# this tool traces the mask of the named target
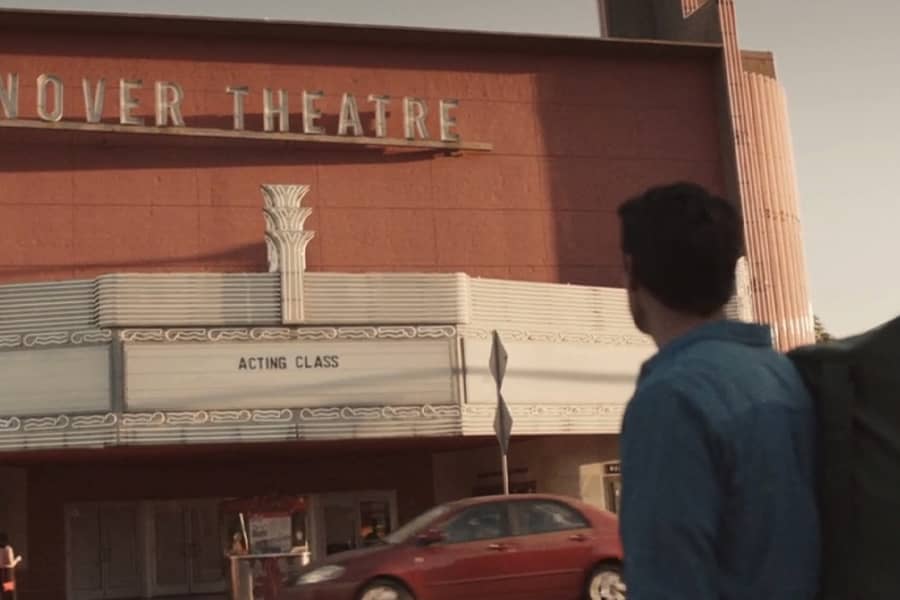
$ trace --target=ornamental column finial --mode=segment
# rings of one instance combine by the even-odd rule
[[[282,320],[284,324],[298,324],[304,321],[303,290],[303,275],[306,265],[305,254],[307,245],[314,237],[314,232],[304,230],[304,223],[312,212],[312,208],[300,206],[311,187],[307,185],[286,185],[264,184],[261,188],[264,199],[264,214],[266,225],[266,238],[269,272],[279,272],[281,281]]]

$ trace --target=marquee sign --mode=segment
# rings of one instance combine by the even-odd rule
[[[79,122],[64,113],[64,96],[71,88],[58,75],[42,74],[36,78],[36,119],[20,119],[20,78],[18,73],[0,73],[0,114],[0,127],[118,133],[175,135],[199,137],[255,139],[371,146],[393,146],[450,150],[491,151],[491,143],[464,142],[458,133],[456,111],[460,101],[453,99],[441,99],[436,102],[410,96],[395,98],[386,95],[370,94],[363,100],[350,93],[342,93],[336,128],[329,132],[321,123],[324,116],[319,104],[326,95],[322,90],[303,90],[300,96],[300,111],[292,111],[288,91],[283,89],[264,88],[258,93],[262,103],[263,131],[247,130],[245,121],[246,107],[251,88],[241,85],[227,86],[222,92],[232,98],[232,129],[187,127],[183,111],[185,90],[175,81],[158,81],[146,86],[141,79],[118,79],[118,123],[102,123],[107,85],[105,78],[94,80],[82,78],[77,89],[83,97],[83,114]],[[403,138],[388,138],[389,107],[399,103],[404,134]],[[152,125],[136,113],[150,94],[154,110]],[[374,113],[374,121],[369,131],[364,127],[360,114],[360,103],[365,103]],[[428,127],[428,116],[434,109],[438,114],[438,131],[433,133]]]
[[[129,411],[165,410],[253,409],[279,407],[299,407],[452,405],[458,402],[457,376],[454,369],[452,341],[448,340],[360,341],[176,343],[125,344],[125,402]]]
[[[112,404],[112,392],[110,380],[110,351],[107,345],[89,345],[80,347],[28,349],[0,352],[0,371],[3,375],[3,384],[0,390],[0,422],[4,415],[23,415],[74,414],[97,411],[103,412],[110,411]]]

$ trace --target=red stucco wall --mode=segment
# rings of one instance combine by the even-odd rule
[[[307,202],[315,209],[306,226],[318,234],[308,249],[308,269],[335,271],[464,271],[477,276],[608,285],[619,284],[615,207],[624,197],[652,183],[688,177],[722,191],[724,187],[716,98],[717,61],[714,57],[630,56],[627,50],[598,51],[595,57],[558,51],[541,54],[494,50],[415,48],[360,44],[178,36],[17,31],[0,36],[0,75],[20,73],[20,117],[35,118],[35,78],[42,73],[56,73],[66,82],[66,120],[84,121],[81,78],[107,78],[105,121],[117,120],[119,77],[142,79],[146,88],[137,94],[150,121],[154,79],[178,81],[185,89],[184,111],[189,125],[231,127],[231,104],[226,85],[249,85],[247,128],[261,130],[262,87],[288,88],[292,101],[292,129],[299,130],[301,89],[325,89],[325,125],[333,131],[341,91],[358,95],[366,126],[371,129],[371,109],[364,99],[370,92],[392,95],[390,134],[400,137],[400,97],[412,94],[429,100],[435,135],[438,98],[459,98],[459,130],[465,139],[494,143],[493,153],[455,156],[241,142],[219,142],[57,132],[24,132],[0,129],[0,283],[89,277],[112,271],[236,271],[265,269],[260,187],[264,183],[307,183],[313,187]]]

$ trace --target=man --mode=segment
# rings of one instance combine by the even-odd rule
[[[791,362],[773,349],[768,327],[725,320],[724,307],[734,292],[736,264],[742,252],[742,223],[735,207],[691,183],[650,189],[619,208],[629,303],[636,326],[654,339],[659,352],[643,365],[635,395],[626,409],[621,440],[622,482],[621,529],[629,600],[804,600],[814,598],[818,587],[819,551],[818,516],[814,492],[815,432],[811,400]]]

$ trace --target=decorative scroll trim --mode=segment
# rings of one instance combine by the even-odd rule
[[[452,419],[462,417],[462,410],[456,405],[425,405],[420,406],[326,407],[315,408],[236,410],[210,410],[171,412],[126,413],[120,418],[123,428],[136,427],[173,427],[248,424],[256,424],[260,425],[334,421],[338,422],[371,421]]]
[[[18,417],[14,417],[6,418],[0,417],[0,435],[5,433],[16,432],[20,431],[22,428],[22,421]]]
[[[136,428],[176,428],[230,425],[263,426],[275,424],[287,425],[296,423],[337,422],[354,422],[459,419],[463,411],[457,405],[424,405],[420,406],[398,406],[295,408],[179,411],[162,411],[118,414],[112,413],[89,415],[64,415],[33,417],[0,417],[0,436],[12,434],[119,428],[125,430]]]
[[[241,410],[215,411],[210,415],[210,422],[216,424],[226,424],[245,423],[250,422],[253,418],[252,410],[242,409]]]
[[[493,404],[463,405],[440,405],[350,407],[352,406],[258,409],[175,411],[161,411],[123,414],[109,413],[90,415],[63,415],[36,417],[0,417],[0,436],[12,434],[74,431],[117,428],[125,431],[136,428],[170,429],[199,428],[214,426],[256,426],[328,423],[351,423],[450,420],[463,418],[492,419],[495,411]],[[526,420],[614,417],[620,415],[624,407],[618,403],[576,405],[508,405],[514,418]]]
[[[488,403],[483,405],[441,405],[301,408],[176,411],[115,414],[69,415],[34,417],[0,417],[0,453],[38,448],[111,447],[123,445],[188,444],[273,441],[297,441],[307,439],[342,439],[383,435],[488,435],[494,416],[495,406]],[[522,431],[546,433],[579,431],[615,433],[625,407],[617,404],[544,406],[509,406]]]
[[[300,422],[334,421],[372,421],[413,419],[417,420],[426,419],[450,419],[462,417],[460,407],[452,405],[425,405],[422,406],[352,407],[305,408],[297,410]]]
[[[26,419],[23,424],[23,429],[25,432],[34,431],[63,430],[69,428],[70,422],[69,417],[65,415],[61,415],[56,417],[45,417]]]
[[[0,417],[0,436],[7,434],[57,432],[70,430],[75,431],[99,429],[109,429],[115,427],[119,421],[118,415],[112,413],[93,415],[63,415],[39,417]]]
[[[441,339],[454,337],[458,334],[477,339],[490,339],[492,331],[488,329],[467,327],[458,328],[452,325],[434,326],[410,326],[264,328],[170,329],[126,329],[119,332],[120,339],[125,342],[193,342],[248,341],[313,341],[344,340],[408,339]],[[616,334],[593,335],[589,333],[544,331],[500,330],[504,338],[515,341],[594,344],[623,347],[652,345],[650,339],[640,335]]]
[[[629,334],[594,334],[578,332],[567,332],[532,330],[520,330],[500,329],[498,331],[504,339],[517,341],[594,344],[623,347],[632,346],[643,346],[652,345],[651,339],[645,336]],[[478,339],[492,339],[492,330],[474,327],[463,327],[460,332],[464,337]]]
[[[411,325],[395,326],[349,327],[323,327],[219,328],[175,328],[171,329],[153,328],[133,328],[120,330],[117,335],[121,341],[130,343],[151,342],[179,342],[295,341],[437,339],[453,338],[458,334],[477,339],[490,339],[492,331],[484,328],[463,327],[459,328],[453,325],[419,326]],[[32,348],[87,345],[109,343],[114,336],[111,329],[99,329],[68,332],[47,332],[19,335],[0,335],[0,349]],[[625,347],[630,346],[648,346],[650,339],[639,335],[593,335],[589,333],[521,330],[499,330],[504,338],[515,341],[594,344]]]
[[[527,419],[545,419],[549,418],[560,419],[602,417],[612,417],[621,415],[625,405],[612,403],[604,404],[564,405],[522,405],[508,404],[510,411],[514,418]],[[474,418],[493,418],[496,409],[492,404],[476,405],[469,404],[463,407],[463,416]]]
[[[109,428],[116,426],[119,421],[118,415],[111,413],[101,415],[79,416],[71,418],[71,425],[72,429]]]
[[[166,424],[166,414],[161,412],[157,412],[155,413],[127,413],[122,415],[121,420],[122,427],[145,426],[162,426]]]
[[[127,329],[119,331],[119,339],[124,342],[162,342],[166,343],[179,342],[205,342],[266,341],[291,341],[366,340],[389,339],[441,339],[454,337],[457,333],[457,327],[449,326],[407,326],[316,328],[226,328],[204,329],[193,328],[185,329]]]
[[[252,416],[253,422],[260,423],[291,423],[294,419],[294,412],[290,409],[282,409],[280,410],[254,410]]]
[[[0,349],[33,348],[109,343],[112,339],[112,332],[108,329],[97,329],[95,330],[82,330],[71,332],[67,331],[57,332],[44,332],[21,335],[6,335],[0,336]]]

